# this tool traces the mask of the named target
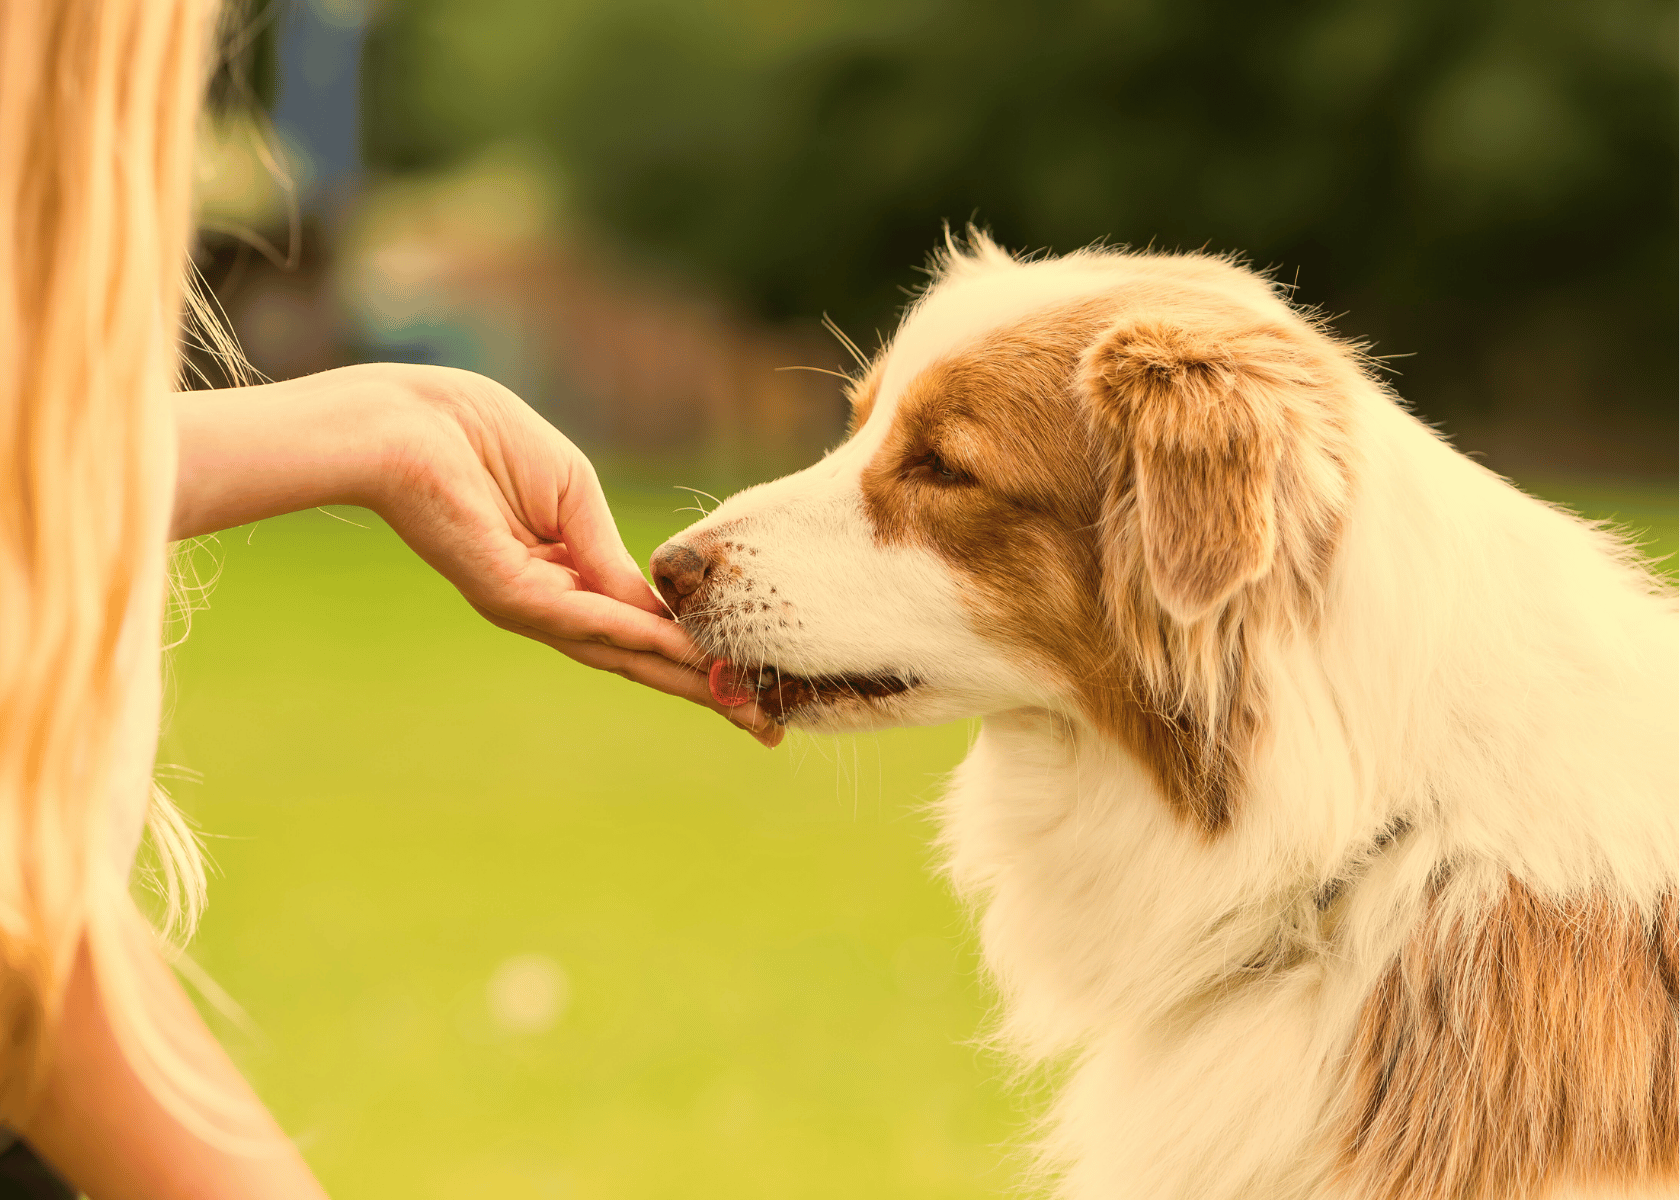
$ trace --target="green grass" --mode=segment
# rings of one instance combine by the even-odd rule
[[[194,954],[260,1027],[260,1044],[232,1035],[236,1055],[334,1194],[349,1197],[976,1196],[1002,1188],[999,1144],[1017,1124],[990,1060],[968,1046],[984,1015],[970,941],[957,907],[929,872],[928,825],[920,810],[967,747],[966,727],[891,732],[846,743],[797,736],[768,752],[712,714],[592,671],[490,627],[371,517],[362,529],[313,511],[222,536],[225,572],[176,661],[176,705],[161,759],[201,770],[204,782],[175,789],[206,831],[220,872]],[[529,952],[551,956],[568,977],[570,1000],[549,1032],[498,1033],[485,997],[497,964]],[[693,516],[620,505],[626,539],[640,556]]]
[[[313,511],[223,535],[224,575],[175,662],[175,709],[160,759],[202,771],[203,782],[175,788],[205,830],[220,871],[194,955],[248,1011],[260,1036],[228,1035],[236,1056],[337,1197],[729,1197],[975,1197],[1007,1189],[1007,1144],[1023,1123],[995,1061],[969,1045],[986,1011],[964,917],[931,871],[925,805],[968,743],[964,725],[841,741],[798,736],[769,753],[709,713],[643,691],[489,627],[369,516],[364,529]],[[510,1033],[493,1020],[486,986],[499,963],[522,954],[548,955],[565,973],[567,1000],[550,1029]],[[1673,493],[1553,488],[1547,493],[1653,531],[1657,554],[1675,549]],[[622,497],[617,511],[638,556],[692,518],[677,500]]]

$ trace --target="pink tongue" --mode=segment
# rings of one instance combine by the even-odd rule
[[[756,691],[745,672],[724,660],[717,660],[711,667],[708,680],[711,695],[716,702],[726,707],[740,707],[753,701],[756,697]]]

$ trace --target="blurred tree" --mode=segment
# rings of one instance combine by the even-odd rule
[[[1341,329],[1377,340],[1379,353],[1408,353],[1401,390],[1433,415],[1472,418],[1542,409],[1674,419],[1676,259],[1675,8],[1664,0],[1482,0],[1285,0],[1258,4],[1139,0],[410,0],[387,8],[368,41],[365,79],[367,160],[390,170],[440,167],[504,136],[538,139],[553,148],[574,206],[632,246],[695,272],[771,318],[830,312],[855,331],[888,330],[943,222],[979,221],[1009,247],[1067,250],[1096,241],[1238,251],[1299,285],[1299,298],[1349,315]]]

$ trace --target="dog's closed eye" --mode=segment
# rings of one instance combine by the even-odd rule
[[[943,486],[966,486],[975,482],[971,475],[947,462],[936,450],[927,449],[907,457],[902,470],[903,477],[909,479],[913,478]]]

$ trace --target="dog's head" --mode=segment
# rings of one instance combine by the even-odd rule
[[[1062,713],[1113,737],[1150,766],[1169,800],[1211,832],[1229,821],[1245,758],[1262,726],[1263,683],[1250,668],[1249,642],[1263,631],[1312,623],[1320,605],[1349,492],[1348,397],[1364,380],[1356,355],[1289,308],[1266,281],[1227,261],[1203,256],[1095,252],[1022,263],[982,239],[942,257],[934,283],[852,389],[852,435],[812,468],[738,494],[654,553],[654,580],[684,625],[773,716],[806,728],[832,731],[929,722],[1035,706]]]

